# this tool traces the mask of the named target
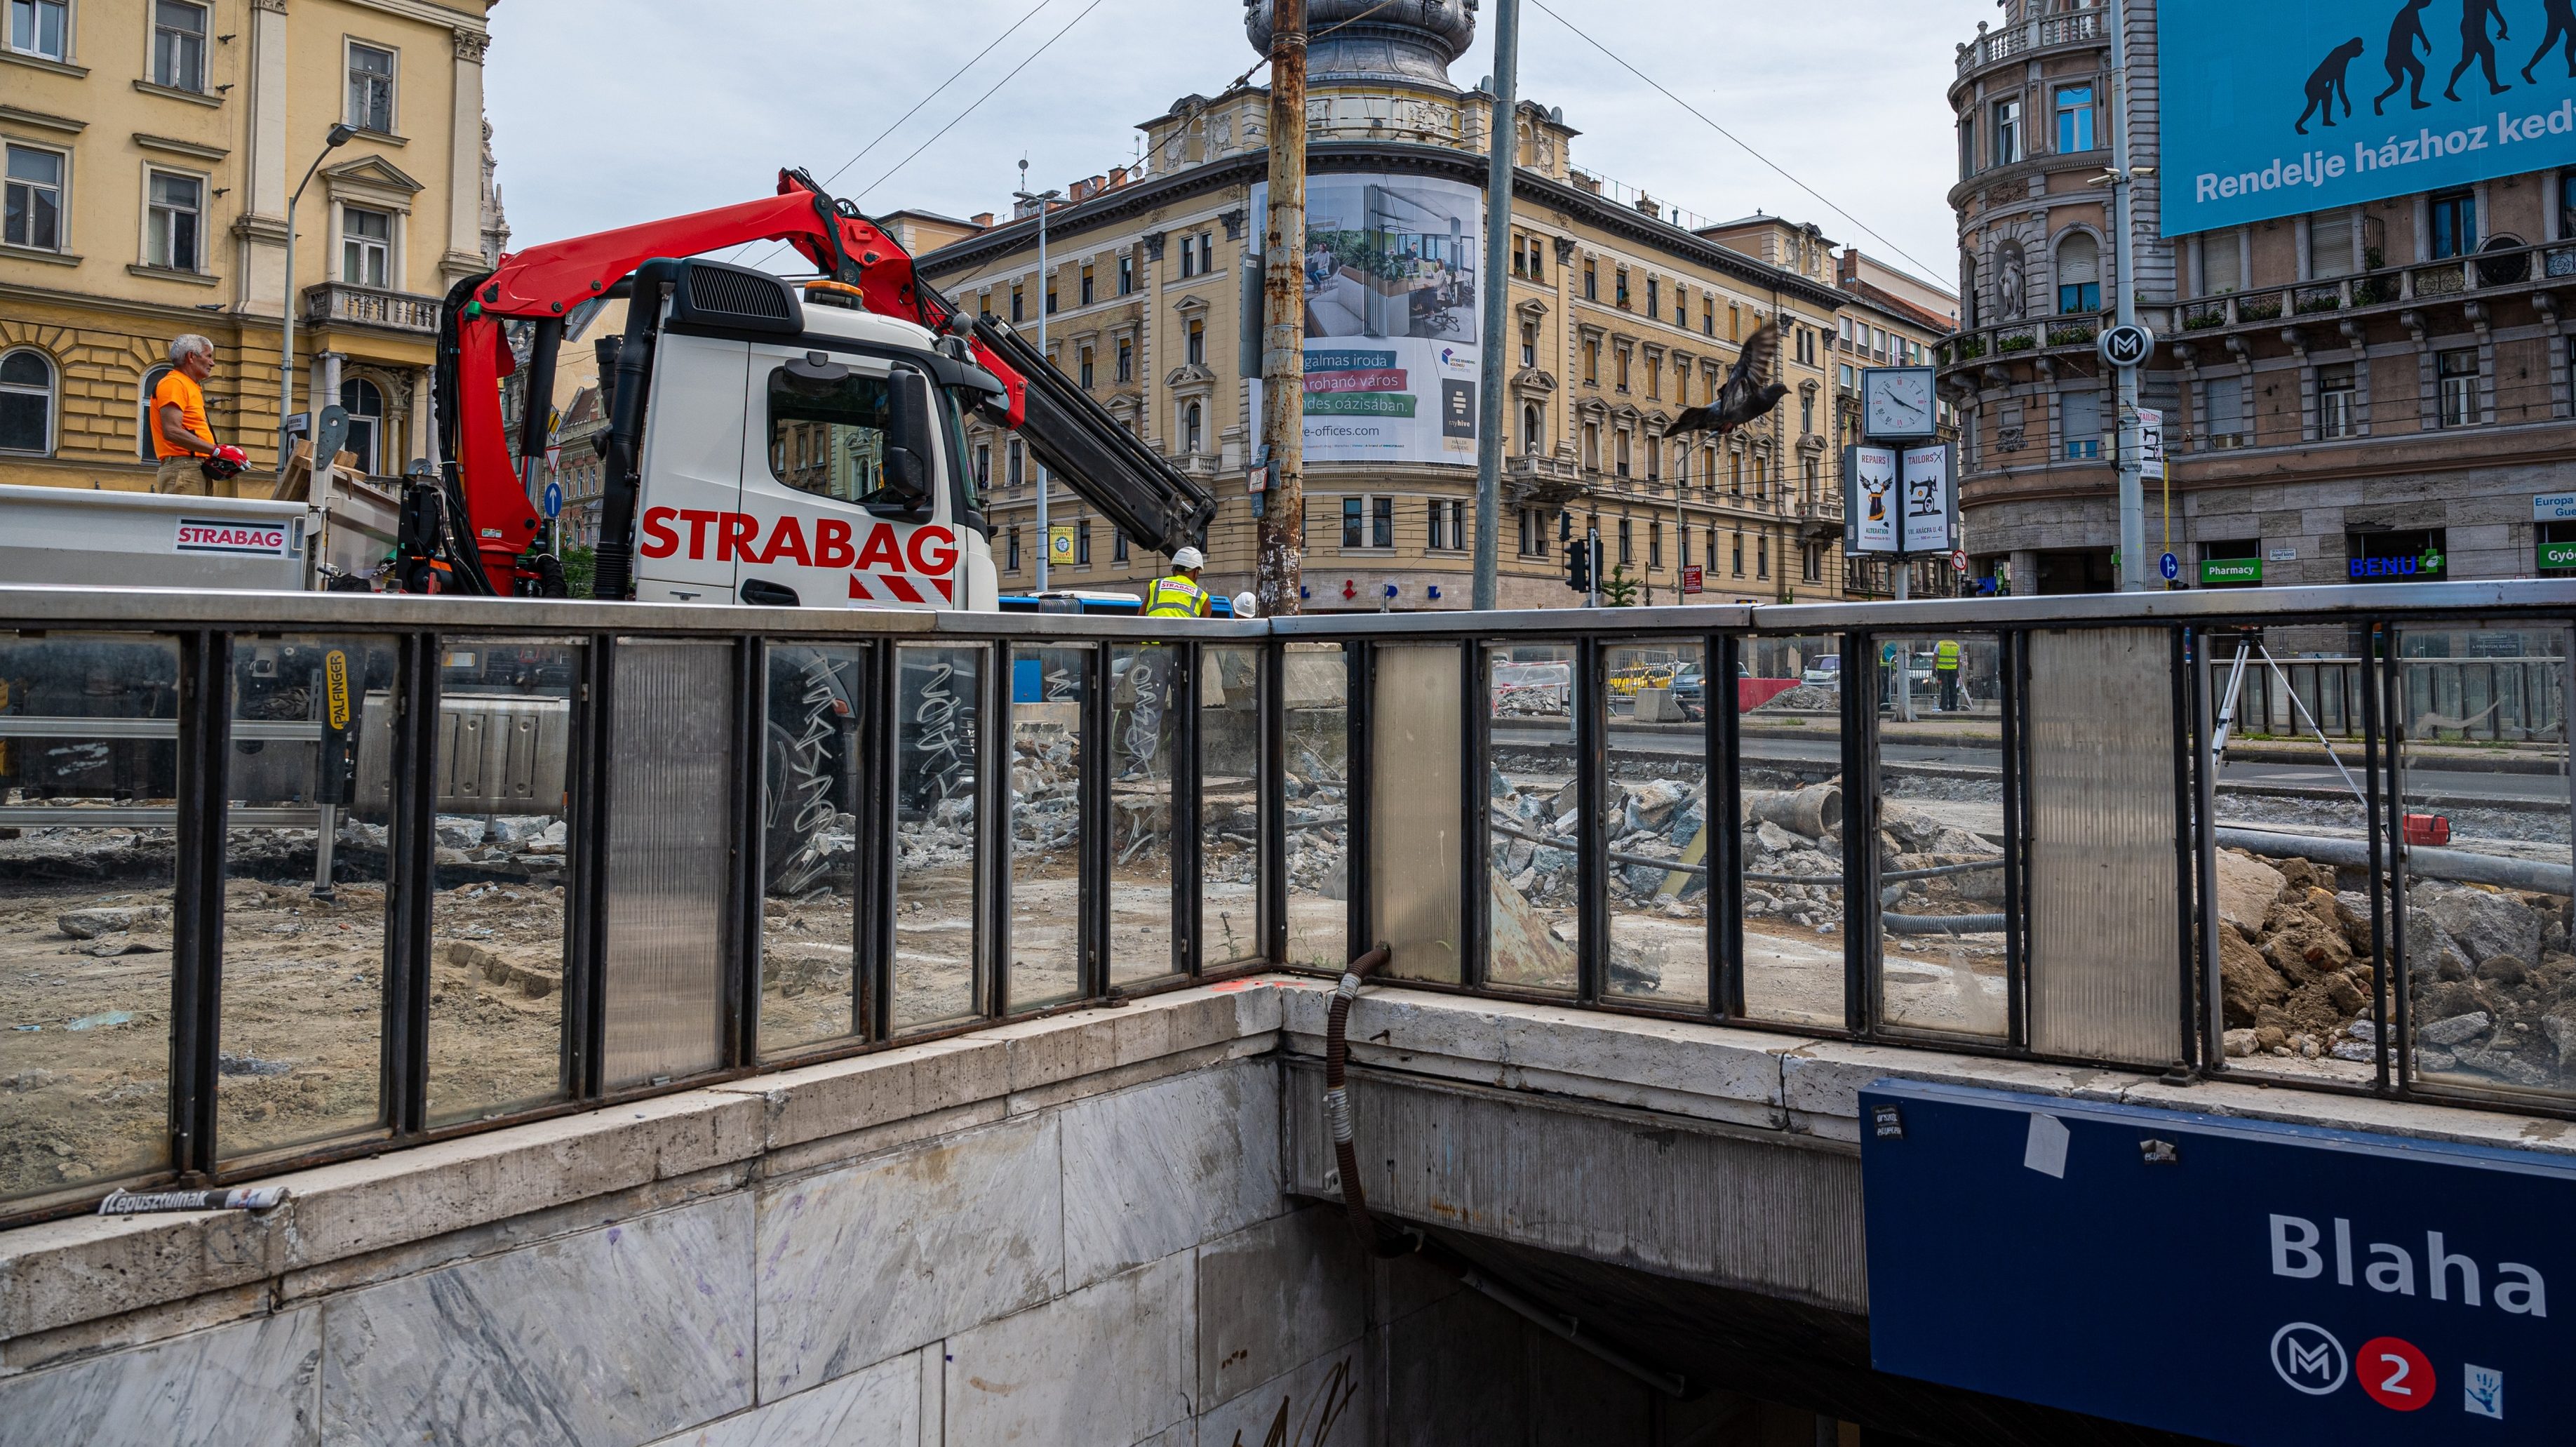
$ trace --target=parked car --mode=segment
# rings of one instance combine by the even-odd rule
[[[1686,718],[1695,721],[1705,718],[1705,689],[1702,666],[1696,663],[1682,665],[1672,676],[1668,685],[1672,696]]]
[[[1804,672],[1801,680],[1805,685],[1833,688],[1838,688],[1841,680],[1841,661],[1838,655],[1825,655],[1812,661]]]

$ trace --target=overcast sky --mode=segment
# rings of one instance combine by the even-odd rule
[[[623,0],[616,6],[511,0],[494,8],[486,101],[515,244],[521,245],[767,195],[782,164],[828,175],[876,141],[830,188],[874,214],[910,206],[959,216],[1006,208],[1025,154],[1033,181],[1056,186],[1134,158],[1143,122],[1190,92],[1213,95],[1254,62],[1238,0],[1053,0],[881,142],[886,128],[1039,3],[1032,0],[764,0],[709,8],[702,0]],[[1956,171],[1945,92],[1959,43],[1997,13],[1993,0],[1843,0],[1840,4],[1697,0],[1548,0],[1554,9],[1892,243],[1876,239],[1620,68],[1532,2],[1522,5],[1521,96],[1560,108],[1575,129],[1574,162],[1711,218],[1765,211],[1817,222],[1831,235],[1954,286],[1955,229],[1943,196]],[[1476,45],[1451,68],[1463,88],[1489,72],[1490,40],[1481,16]]]

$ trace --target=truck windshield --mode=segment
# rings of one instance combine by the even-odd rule
[[[884,454],[891,417],[888,378],[855,373],[825,378],[801,376],[784,366],[773,368],[768,382],[769,464],[777,480],[801,491],[850,503],[864,503],[882,487]]]
[[[942,416],[952,463],[950,472],[957,479],[960,490],[959,517],[981,512],[980,480],[974,469],[963,424],[963,413],[974,404],[975,394],[959,388],[941,388],[940,392]]]

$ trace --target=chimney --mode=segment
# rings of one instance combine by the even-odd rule
[[[974,214],[970,219],[973,225],[979,229],[988,229],[993,226],[995,219],[994,213],[989,211]]]

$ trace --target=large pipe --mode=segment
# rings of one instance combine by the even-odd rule
[[[1748,822],[1770,822],[1811,839],[1819,839],[1843,824],[1843,794],[1838,784],[1826,782],[1787,791],[1745,791],[1742,802],[1743,818]]]
[[[2576,867],[2452,849],[2416,846],[2408,848],[2401,858],[2408,874],[2433,879],[2484,884],[2557,895],[2576,895]],[[2368,842],[2219,826],[2214,831],[2216,844],[2274,858],[2302,858],[2343,868],[2369,869],[2372,864]]]

